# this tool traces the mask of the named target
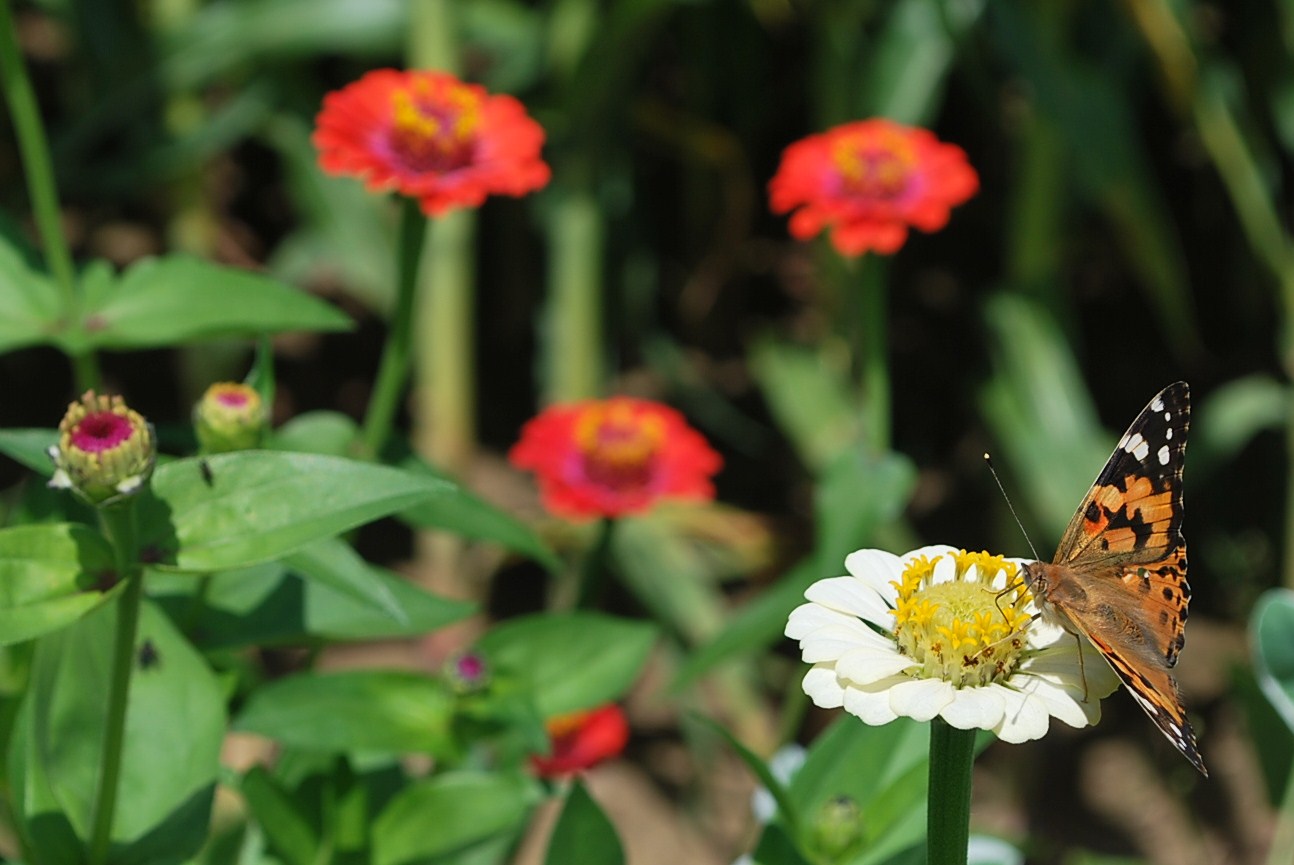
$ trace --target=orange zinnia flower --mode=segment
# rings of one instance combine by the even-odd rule
[[[446,72],[384,69],[370,72],[357,81],[325,96],[313,136],[323,171],[358,176],[374,191],[391,190],[418,199],[424,212],[435,217],[456,207],[478,207],[489,194],[520,196],[546,185],[551,171],[540,155],[545,133],[515,97],[489,94],[481,86],[464,83]]]
[[[552,718],[546,724],[551,746],[550,754],[544,757],[534,756],[531,761],[536,773],[545,778],[561,777],[590,768],[603,761],[619,755],[624,750],[629,738],[628,722],[622,710],[616,704],[609,704],[595,709]]]
[[[574,518],[613,517],[644,511],[663,497],[710,500],[715,494],[710,478],[721,468],[722,459],[677,411],[656,402],[622,397],[552,406],[525,424],[520,440],[508,455],[514,466],[536,472],[544,505],[555,513]]]
[[[807,240],[829,227],[833,244],[842,255],[855,256],[873,250],[884,255],[896,252],[907,239],[909,225],[929,233],[946,225],[952,207],[967,201],[978,189],[978,177],[960,146],[940,142],[931,132],[878,118],[848,123],[795,142],[785,149],[778,171],[769,184],[771,208],[776,213],[792,212],[788,231],[797,239]]]

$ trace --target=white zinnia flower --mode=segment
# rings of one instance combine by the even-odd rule
[[[1105,661],[1084,641],[1037,616],[1037,609],[1018,571],[1021,561],[933,545],[900,556],[874,549],[859,550],[845,559],[849,576],[825,579],[812,584],[804,595],[810,601],[792,612],[784,633],[800,642],[803,660],[813,665],[803,680],[803,689],[820,708],[841,707],[871,725],[885,724],[902,715],[924,722],[940,716],[953,727],[990,729],[1003,741],[1017,743],[1043,737],[1053,716],[1076,728],[1096,723],[1100,717],[1099,699],[1112,693],[1119,683]]]

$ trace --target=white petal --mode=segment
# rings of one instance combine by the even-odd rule
[[[1002,693],[1005,699],[1005,713],[1001,723],[994,731],[1003,742],[1019,743],[1040,738],[1047,732],[1049,725],[1049,716],[1042,701],[1019,691],[1003,688]]]
[[[1070,693],[1067,688],[1058,686],[1041,679],[1034,679],[1028,689],[1033,698],[1042,701],[1048,714],[1072,727],[1081,728],[1091,723],[1088,713],[1093,706],[1099,719],[1099,701],[1092,699],[1087,705],[1081,704],[1081,695],[1076,696]]]
[[[812,636],[802,641],[801,646],[801,658],[806,663],[835,663],[842,657],[858,647],[854,640],[843,640],[821,639]]]
[[[893,627],[894,619],[887,601],[872,584],[857,577],[849,576],[820,580],[811,585],[805,593],[806,599],[830,609],[845,612],[888,629]],[[894,595],[894,589],[889,587],[890,594]],[[899,579],[896,573],[892,579]]]
[[[802,688],[816,706],[823,708],[838,708],[844,704],[845,691],[838,682],[832,665],[821,664],[813,667],[806,673],[802,683]]]
[[[953,701],[955,690],[950,683],[939,679],[909,679],[895,685],[890,691],[890,704],[896,714],[912,718],[918,721],[929,721]]]
[[[888,650],[881,650],[865,647],[855,648],[839,657],[836,664],[836,674],[841,681],[859,685],[867,685],[892,676],[918,665],[915,660],[898,652],[896,648],[891,645]]]
[[[855,616],[831,610],[813,603],[802,604],[791,612],[784,632],[786,636],[795,639],[801,639],[819,629],[841,626],[847,627],[852,625],[865,628]]]
[[[1000,691],[1006,690],[999,685],[990,685],[982,687],[968,687],[957,690],[953,701],[940,712],[944,720],[952,726],[961,729],[994,729],[1003,719],[1006,702]]]
[[[844,691],[844,709],[870,725],[882,725],[895,720],[898,716],[891,707],[889,691],[890,687],[901,682],[910,681],[907,677],[900,676],[874,683],[865,687],[851,686]]]
[[[900,580],[902,567],[899,557],[885,551],[873,549],[863,549],[850,554],[845,558],[845,567],[848,572],[880,595],[886,601],[892,605],[897,597],[897,591],[889,582]]]

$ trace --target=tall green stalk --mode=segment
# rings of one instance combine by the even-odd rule
[[[860,326],[862,344],[860,348],[861,378],[865,411],[866,440],[874,453],[881,454],[889,452],[891,443],[891,392],[888,350],[889,324],[887,310],[887,289],[888,260],[876,254],[868,254],[859,262]]]
[[[968,856],[969,822],[972,786],[972,771],[976,731],[956,729],[937,716],[931,723],[927,828],[927,865],[966,865]]]
[[[389,436],[411,365],[412,339],[419,272],[426,232],[426,223],[416,200],[405,198],[402,203],[397,252],[397,300],[391,315],[387,340],[364,423],[361,439],[364,455],[368,459],[377,459]]]
[[[88,860],[91,865],[103,865],[108,857],[119,786],[130,688],[134,664],[138,621],[142,598],[142,570],[138,561],[135,499],[131,498],[120,504],[102,509],[100,513],[106,533],[113,545],[117,572],[125,587],[117,599],[117,615],[104,739],[94,810]]]
[[[604,381],[603,358],[602,250],[604,242],[602,216],[593,189],[589,168],[572,166],[575,179],[565,185],[559,195],[550,229],[549,299],[547,312],[545,401],[549,403],[594,398],[602,395]]]
[[[0,0],[0,82],[8,104],[21,156],[35,223],[40,235],[47,265],[61,293],[65,313],[73,322],[80,316],[79,298],[73,261],[62,226],[59,199],[43,123],[17,41],[9,0]],[[78,389],[83,390],[97,387],[100,381],[97,360],[92,353],[82,352],[71,356]]]

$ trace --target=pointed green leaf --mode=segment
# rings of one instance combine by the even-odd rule
[[[139,643],[152,645],[154,661],[134,669],[127,716],[121,784],[112,834],[116,859],[149,865],[179,862],[196,852],[205,840],[225,727],[224,696],[209,668],[164,615],[146,601],[140,613]],[[14,740],[12,755],[22,749],[23,790],[16,805],[29,827],[46,820],[53,803],[82,841],[89,832],[106,720],[108,680],[107,665],[116,625],[116,609],[110,605],[36,644],[30,692],[23,705],[25,738]],[[24,791],[44,789],[50,796],[30,795]],[[43,832],[31,832],[38,845],[44,843]]]
[[[178,460],[158,468],[152,480],[152,498],[142,502],[143,544],[159,567],[192,572],[209,572],[243,567],[287,555],[318,539],[325,538],[434,497],[445,495],[447,484],[396,469],[332,457],[264,451],[244,451],[207,457],[205,472],[197,458]]]
[[[7,645],[31,639],[67,626],[102,603],[106,596],[95,588],[101,584],[111,585],[114,569],[113,552],[105,540],[90,528],[74,524],[44,524],[20,526],[0,530],[0,645]]]
[[[48,452],[50,448],[57,443],[58,434],[55,429],[8,429],[0,430],[0,452],[45,478],[53,475],[54,467]]]
[[[448,752],[453,699],[442,683],[422,674],[405,671],[358,670],[333,673],[305,673],[276,681],[257,690],[236,720],[234,729],[258,733],[292,747],[349,753],[361,749],[400,753],[421,752],[439,755]]]
[[[623,865],[625,857],[619,838],[611,821],[589,794],[583,782],[577,777],[569,789],[561,814],[551,836],[544,865],[565,865],[576,862],[586,865]]]
[[[650,624],[586,612],[560,614],[537,614],[504,622],[483,636],[477,645],[500,670],[517,677],[531,689],[536,707],[545,718],[589,708],[617,699],[625,693],[638,677],[657,636],[656,629]]]
[[[266,836],[272,848],[291,865],[311,865],[315,860],[319,847],[319,840],[309,821],[291,797],[268,772],[259,766],[255,766],[243,777],[240,788],[250,811]]]
[[[72,348],[127,349],[174,345],[198,339],[253,336],[288,331],[342,331],[352,326],[348,317],[326,303],[270,277],[182,256],[141,260],[120,276],[108,291],[98,287],[92,292],[94,301],[84,316],[82,343]]]
[[[413,865],[457,853],[494,836],[518,831],[539,795],[535,782],[525,776],[474,772],[454,772],[436,776],[408,787],[392,800],[373,825],[373,865]]]
[[[317,581],[382,613],[400,625],[408,625],[408,619],[388,585],[376,573],[349,545],[335,538],[325,538],[286,556],[282,562],[306,579]]]
[[[553,553],[530,528],[509,514],[486,503],[464,490],[446,476],[417,457],[410,457],[401,466],[410,472],[436,479],[451,486],[440,495],[403,510],[399,515],[402,520],[417,528],[443,529],[470,539],[494,542],[527,556],[542,565],[552,573],[561,567]]]
[[[400,622],[372,603],[314,580],[303,580],[274,562],[213,575],[207,583],[198,613],[193,612],[196,584],[189,575],[158,572],[150,575],[149,589],[179,621],[190,621],[195,642],[206,650],[307,644],[320,640],[366,640],[421,636],[474,614],[476,605],[431,594],[399,575],[368,565],[371,575],[384,586],[406,619]]]
[[[25,346],[51,341],[56,332],[62,327],[63,305],[57,286],[51,278],[30,268],[19,253],[6,241],[0,241],[0,352],[6,352]]]

